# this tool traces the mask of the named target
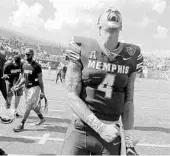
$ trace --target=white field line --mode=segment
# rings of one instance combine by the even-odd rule
[[[45,144],[48,139],[49,139],[50,135],[51,134],[47,133],[43,135],[39,141],[38,144]]]
[[[153,144],[143,143],[139,143],[135,146],[143,146],[148,147],[152,147],[165,148],[170,148],[170,144],[161,144],[163,145],[159,144]]]
[[[42,137],[38,137],[28,136],[18,136],[21,138],[33,140],[41,140],[37,143],[42,144],[40,141],[42,140]],[[58,137],[52,138],[44,136],[46,137],[46,141],[51,141],[62,142],[65,140],[62,138],[56,138]]]
[[[66,112],[63,110],[56,109],[58,110],[52,109],[48,109],[48,111],[55,112]]]
[[[160,108],[148,107],[140,107],[144,109],[155,110],[169,110],[166,108]]]

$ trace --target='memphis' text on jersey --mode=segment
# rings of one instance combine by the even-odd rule
[[[88,60],[88,66],[86,67],[91,68],[101,70],[109,72],[113,72],[114,73],[116,72],[122,74],[128,74],[129,72],[130,67],[125,65],[120,65],[108,63],[103,62],[91,59]]]

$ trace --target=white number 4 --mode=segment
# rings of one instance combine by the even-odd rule
[[[109,74],[107,74],[102,83],[98,86],[98,90],[105,92],[105,98],[111,98],[112,96],[112,92],[113,88],[112,88],[114,84],[115,79],[115,75]]]

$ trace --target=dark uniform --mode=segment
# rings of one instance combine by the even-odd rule
[[[6,102],[6,106],[10,104],[9,103],[7,100],[7,92],[5,80],[1,77],[3,77],[3,70],[6,59],[6,57],[5,52],[3,47],[0,47],[0,89],[3,96]],[[0,155],[7,155],[4,150],[0,148]]]
[[[62,75],[61,73],[62,77],[61,75],[63,81],[64,79],[65,81],[66,70],[67,72],[67,67],[65,65],[62,70]]]
[[[74,51],[75,46],[81,49],[81,53],[68,53],[69,58],[74,62],[82,65],[82,89],[80,94],[80,98],[86,103],[89,108],[95,115],[98,119],[108,121],[118,121],[124,110],[124,106],[126,97],[126,88],[128,84],[129,76],[134,72],[140,71],[143,63],[143,58],[140,49],[137,45],[119,42],[119,47],[113,52],[119,53],[116,57],[112,56],[106,56],[102,48],[97,41],[87,38],[78,37],[74,37],[73,41],[70,45],[70,50]],[[119,155],[120,147],[120,136],[111,143],[108,143],[101,138],[94,130],[80,119],[76,118],[73,123],[72,129],[67,130],[72,134],[68,134],[64,147],[63,151],[63,155],[89,155],[89,153],[99,155],[104,154]]]
[[[40,65],[35,61],[34,61],[30,64],[26,63],[28,62],[23,63],[22,70],[23,76],[24,74],[25,82],[25,86],[26,88],[30,88],[35,86],[39,86],[38,78],[38,74],[42,73],[42,70]]]
[[[5,80],[1,77],[3,77],[3,70],[6,59],[6,57],[5,52],[3,47],[0,47],[0,89],[3,96],[6,102],[6,106],[10,104],[9,103],[7,100],[7,90]]]
[[[24,130],[24,125],[26,121],[29,116],[31,110],[35,110],[34,111],[41,120],[39,124],[38,122],[39,125],[46,121],[45,120],[40,110],[38,105],[40,98],[41,90],[40,85],[38,79],[38,75],[42,73],[42,71],[41,67],[36,61],[32,60],[31,63],[28,63],[27,61],[23,63],[22,69],[22,73],[25,79],[25,91],[24,89],[25,96],[25,100],[26,110],[19,126],[13,129],[15,133],[16,132],[19,132],[23,130]],[[29,54],[33,54],[33,51],[31,50],[29,50],[27,54],[26,52],[27,56]]]
[[[12,91],[11,90],[12,87],[18,82],[21,72],[22,65],[20,60],[21,60],[20,56],[15,56],[14,59],[15,63],[11,61],[12,62],[6,63],[6,64],[4,68],[4,74],[8,75],[9,78],[7,79],[6,80],[8,95],[9,98],[11,99],[13,95]],[[20,89],[15,92],[15,96],[21,96],[23,95],[23,91],[21,87]]]

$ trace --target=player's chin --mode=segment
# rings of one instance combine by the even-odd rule
[[[109,21],[104,29],[105,29],[105,31],[113,33],[114,32],[116,32],[120,30],[119,26],[116,24],[114,23],[116,22],[113,22]]]

